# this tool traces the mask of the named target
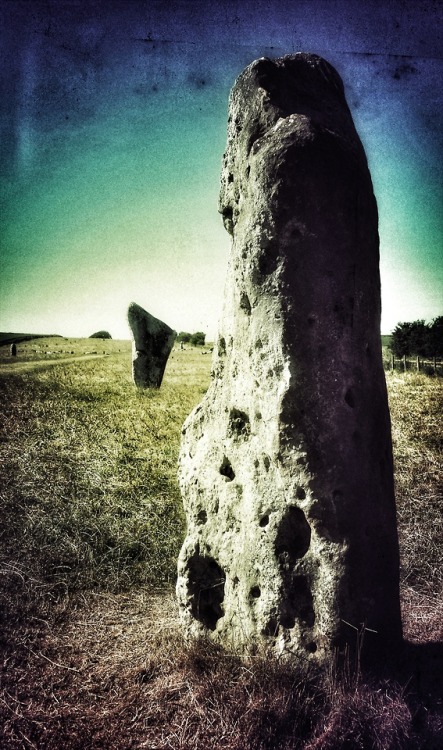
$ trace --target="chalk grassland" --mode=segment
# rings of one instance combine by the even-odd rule
[[[337,748],[394,749],[442,748],[443,717],[441,698],[443,582],[441,567],[442,517],[441,511],[443,423],[443,379],[411,374],[387,374],[393,425],[398,512],[402,560],[402,600],[405,635],[410,640],[402,659],[382,675],[362,674],[352,663],[323,675],[301,667],[294,669],[259,655],[244,662],[204,643],[185,645],[178,627],[173,592],[177,554],[184,534],[184,521],[175,474],[182,422],[207,389],[211,357],[194,348],[173,351],[160,391],[139,392],[131,382],[129,341],[42,339],[20,344],[16,361],[0,348],[1,435],[0,617],[2,621],[0,688],[1,747],[80,750],[146,748],[153,750],[333,750]]]
[[[0,338],[0,374],[9,374],[32,369],[31,364],[37,369],[53,364],[55,359],[60,363],[65,361],[71,362],[76,358],[109,356],[130,351],[130,342],[108,339],[69,339],[57,336],[47,337],[39,337],[35,339],[20,341],[20,335],[14,334],[14,338],[17,342],[17,357],[11,357],[9,345],[3,345]]]

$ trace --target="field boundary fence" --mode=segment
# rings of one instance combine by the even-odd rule
[[[391,354],[388,363],[385,359],[385,369],[389,370],[392,372],[421,372],[430,375],[443,375],[443,364],[441,358],[433,357],[435,358],[409,357],[405,356],[398,358]]]

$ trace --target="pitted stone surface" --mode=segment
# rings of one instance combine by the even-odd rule
[[[347,641],[355,643],[355,628],[367,627],[378,632],[366,635],[385,646],[401,640],[398,580],[398,557],[389,412],[381,354],[379,256],[377,208],[366,158],[346,103],[341,79],[332,67],[319,57],[302,53],[272,61],[264,58],[251,64],[237,80],[230,96],[228,138],[221,180],[220,211],[232,241],[220,331],[213,358],[212,383],[204,398],[184,424],[178,472],[189,529],[179,558],[177,592],[182,622],[190,636],[204,635],[246,650],[267,642],[278,652],[322,660]]]
[[[133,335],[133,348],[132,369],[134,383],[140,388],[160,387],[163,377],[165,368],[176,337],[176,332],[163,322],[159,320],[135,303],[131,303],[128,309],[128,321]]]

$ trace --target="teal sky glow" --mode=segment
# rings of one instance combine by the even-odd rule
[[[380,213],[383,332],[389,332],[399,320],[431,319],[443,313],[442,61],[440,57],[443,6],[440,2],[318,0],[221,2],[215,8],[204,0],[84,2],[29,2],[9,0],[0,9],[2,42],[1,153],[1,265],[0,330],[86,336],[100,329],[108,329],[114,338],[129,338],[125,310],[133,300],[178,330],[204,330],[213,338],[221,311],[225,273],[230,241],[217,212],[220,166],[225,143],[228,94],[236,76],[254,59],[302,50],[320,53],[335,66],[345,82],[348,101],[367,153]]]

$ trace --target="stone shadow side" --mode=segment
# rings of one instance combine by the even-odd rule
[[[177,334],[166,324],[159,320],[135,303],[131,303],[128,309],[128,321],[133,335],[133,355],[132,368],[134,384],[141,388],[159,388],[163,378],[165,368]]]

